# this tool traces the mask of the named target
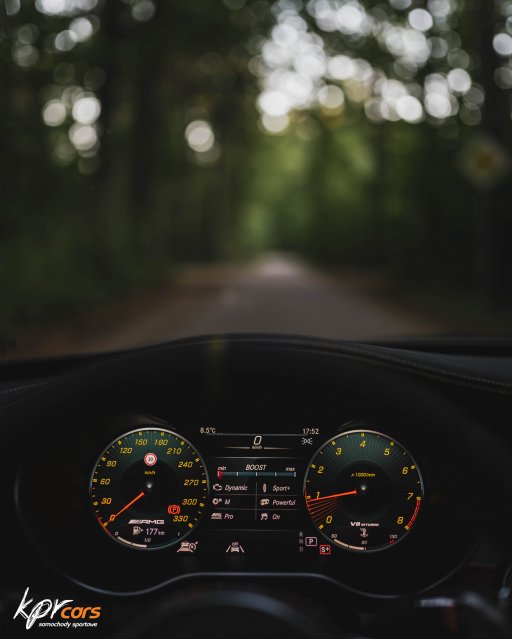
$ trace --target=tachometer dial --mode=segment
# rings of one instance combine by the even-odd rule
[[[348,550],[361,551],[374,551],[390,547],[405,537],[411,530],[417,519],[423,499],[423,483],[418,466],[408,451],[395,440],[378,432],[366,430],[353,430],[339,435],[323,445],[313,458],[307,470],[304,489],[308,512],[317,529],[332,542]]]
[[[196,526],[206,505],[208,494],[208,478],[204,463],[199,454],[186,439],[174,432],[154,427],[146,427],[125,434],[115,440],[103,451],[94,468],[91,480],[90,493],[91,503],[99,523],[105,532],[117,541],[131,547],[142,549],[162,548],[185,538]]]

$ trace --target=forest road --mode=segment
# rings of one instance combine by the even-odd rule
[[[299,259],[282,254],[270,254],[249,265],[239,266],[214,265],[186,268],[173,284],[102,312],[31,339],[24,339],[25,347],[17,355],[29,351],[31,356],[114,350],[145,345],[178,338],[211,333],[256,332],[297,334],[348,340],[366,340],[428,335],[443,332],[443,328],[424,317],[387,298],[377,276],[350,271],[332,274],[315,269]]]
[[[335,276],[316,270],[299,260],[284,255],[268,255],[245,270],[219,293],[198,317],[191,318],[187,326],[182,327],[180,333],[184,335],[231,332],[260,332],[289,333],[350,340],[427,334],[433,331],[432,323],[387,304],[375,296],[375,282],[364,274],[351,273]]]

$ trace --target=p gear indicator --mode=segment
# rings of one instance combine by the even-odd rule
[[[116,439],[103,451],[94,468],[90,486],[90,499],[97,519],[102,529],[116,541],[128,546],[140,549],[162,548],[174,544],[192,532],[200,519],[206,506],[208,497],[208,479],[205,467],[199,453],[179,434],[155,427],[145,427],[125,434]]]

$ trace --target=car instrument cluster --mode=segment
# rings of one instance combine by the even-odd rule
[[[183,581],[297,579],[348,590],[355,596],[382,598],[417,594],[442,583],[470,563],[490,531],[502,534],[496,518],[506,500],[502,468],[489,453],[488,438],[466,411],[432,388],[380,367],[373,368],[324,350],[315,351],[309,343],[297,345],[228,342],[212,338],[196,345],[187,342],[168,352],[157,349],[109,361],[47,388],[21,418],[18,445],[7,452],[18,461],[13,503],[28,546],[48,566],[74,583],[112,595],[135,595],[179,587]]]
[[[475,526],[467,524],[470,513],[460,484],[465,476],[462,458],[459,463],[455,441],[388,419],[340,419],[339,423],[299,424],[297,419],[263,419],[256,413],[240,420],[238,411],[210,415],[212,419],[162,418],[140,412],[95,414],[93,410],[73,420],[75,431],[66,430],[67,416],[26,457],[16,490],[20,514],[28,534],[49,562],[74,580],[110,592],[139,592],[194,575],[255,574],[296,574],[321,576],[357,592],[383,594],[414,591],[428,586],[456,569],[471,553],[479,534]],[[53,504],[58,504],[58,526],[40,524],[50,520],[49,488]]]
[[[198,536],[200,531],[214,530],[220,543],[216,551],[237,554],[262,550],[244,537],[251,531],[275,532],[271,547],[280,549],[293,534],[297,551],[328,555],[337,550],[352,552],[389,550],[413,531],[421,510],[424,491],[420,469],[411,454],[392,437],[369,428],[345,429],[325,442],[318,428],[302,428],[296,433],[263,432],[237,433],[214,427],[201,427],[196,435],[197,448],[178,432],[149,424],[119,436],[101,453],[92,473],[90,488],[91,507],[102,530],[113,540],[135,550],[155,550],[172,547],[179,553],[195,553],[203,545]]]
[[[418,381],[404,371],[356,359],[352,345],[346,354],[306,341],[208,338],[107,359],[34,391],[25,406],[10,400],[3,415],[12,420],[13,435],[4,452],[12,479],[11,512],[5,516],[4,547],[24,562],[23,575],[51,573],[56,597],[73,597],[75,587],[88,590],[93,604],[99,594],[131,611],[152,601],[141,622],[147,636],[147,621],[174,600],[188,605],[190,596],[217,604],[219,592],[281,593],[306,609],[312,599],[322,603],[315,615],[332,608],[344,626],[347,612],[365,615],[382,610],[376,621],[388,624],[374,636],[430,633],[432,614],[445,615],[445,605],[460,588],[476,591],[510,585],[509,548],[505,535],[510,507],[509,457],[490,416],[472,415],[470,403],[441,389],[438,378]],[[222,632],[222,621],[211,626],[213,634]],[[32,585],[21,576],[20,587]],[[186,624],[193,615],[187,607]]]

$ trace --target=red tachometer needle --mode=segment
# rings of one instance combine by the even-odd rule
[[[321,501],[319,500],[331,499],[335,498],[340,497],[357,494],[357,490],[351,490],[353,491],[349,491],[345,492],[321,497],[309,499],[308,502]]]
[[[115,514],[110,516],[109,520],[106,525],[111,522],[113,521],[123,512],[137,501],[144,496],[145,493],[142,490],[136,497],[123,507],[120,511]]]

